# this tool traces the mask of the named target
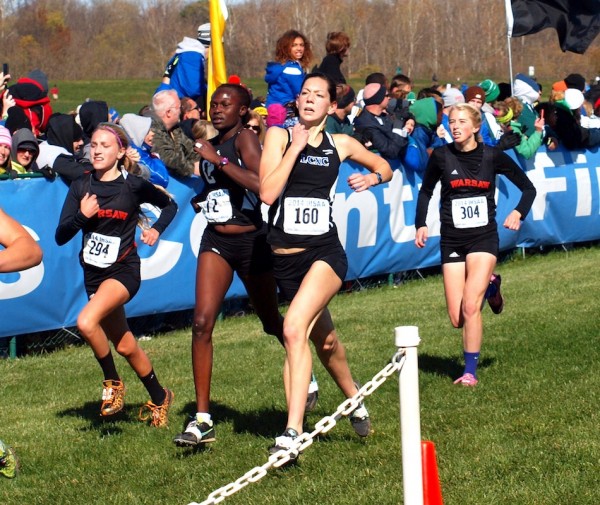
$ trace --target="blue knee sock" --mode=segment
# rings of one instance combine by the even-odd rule
[[[479,358],[480,354],[479,352],[472,353],[464,351],[464,355],[465,365],[464,373],[470,373],[476,377],[476,372]]]

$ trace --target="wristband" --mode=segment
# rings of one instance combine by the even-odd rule
[[[382,175],[378,172],[374,172],[377,178],[377,185],[381,184],[383,182]]]

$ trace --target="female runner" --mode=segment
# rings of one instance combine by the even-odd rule
[[[125,387],[116,369],[109,343],[112,342],[117,352],[125,357],[146,388],[151,398],[140,410],[140,421],[150,420],[152,426],[161,427],[167,425],[169,408],[173,399],[173,393],[159,383],[149,358],[139,346],[128,326],[123,306],[136,294],[140,286],[140,261],[135,242],[135,231],[140,215],[140,204],[148,202],[162,209],[161,215],[151,227],[142,229],[141,241],[152,246],[176,215],[177,205],[166,193],[140,177],[128,174],[135,167],[125,155],[128,147],[127,137],[120,126],[110,123],[100,123],[91,138],[91,158],[95,172],[84,175],[72,183],[63,206],[55,237],[58,246],[67,243],[81,230],[83,234],[80,262],[83,268],[85,287],[89,300],[79,315],[77,321],[78,330],[91,347],[104,373],[101,416],[110,417],[123,410]]]
[[[283,343],[282,318],[278,310],[276,285],[273,277],[271,252],[266,242],[266,228],[263,223],[258,194],[258,172],[261,150],[258,136],[244,127],[251,99],[247,90],[242,86],[234,84],[222,84],[213,94],[210,104],[210,118],[219,135],[209,141],[197,141],[195,149],[202,157],[200,170],[206,188],[193,200],[198,212],[202,212],[208,223],[202,238],[196,274],[196,295],[194,319],[192,331],[192,360],[197,412],[184,431],[174,438],[175,445],[191,447],[215,441],[215,428],[209,409],[213,356],[212,335],[221,305],[232,282],[234,271],[239,275],[266,333],[274,335]],[[311,396],[316,403],[316,393]]]
[[[464,374],[453,383],[465,386],[475,386],[478,382],[476,371],[482,342],[483,326],[481,311],[487,290],[493,291],[493,301],[503,303],[499,289],[499,276],[492,276],[499,249],[499,240],[496,221],[495,180],[497,174],[503,174],[523,192],[517,207],[504,220],[504,228],[517,231],[532,206],[536,193],[534,186],[517,164],[500,149],[483,145],[479,133],[482,120],[480,112],[470,104],[457,104],[449,110],[449,124],[454,142],[434,150],[428,163],[418,198],[415,223],[417,229],[415,243],[418,248],[425,247],[428,235],[426,219],[429,202],[437,182],[441,180],[441,260],[447,309],[452,325],[456,328],[462,328],[465,365]],[[498,313],[502,309],[489,298],[490,306]]]
[[[308,340],[312,340],[321,361],[345,396],[352,397],[358,390],[349,369],[344,347],[337,337],[327,305],[340,288],[347,271],[347,259],[332,218],[332,204],[340,163],[347,159],[353,160],[373,172],[366,175],[358,173],[349,176],[348,183],[354,191],[363,191],[392,177],[390,166],[384,159],[364,148],[358,141],[344,134],[329,135],[323,131],[326,118],[336,110],[336,87],[334,82],[323,74],[314,73],[308,75],[304,81],[297,102],[299,121],[292,129],[270,128],[267,133],[260,169],[260,195],[263,202],[270,205],[268,240],[274,254],[274,271],[282,296],[291,302],[284,319],[283,333],[289,367],[289,375],[286,391],[288,414],[286,429],[271,448],[270,452],[291,448],[295,438],[302,432],[305,401],[311,375],[312,358]],[[371,429],[369,415],[362,403],[349,417],[358,436],[367,436]]]

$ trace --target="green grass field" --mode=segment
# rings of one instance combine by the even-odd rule
[[[58,100],[52,100],[51,104],[54,112],[68,113],[73,110],[86,99],[106,101],[110,107],[115,108],[121,116],[125,113],[137,113],[144,106],[149,104],[159,82],[158,78],[154,80],[137,80],[133,79],[121,80],[80,81],[58,82],[57,84],[60,92]],[[252,78],[244,81],[252,90],[255,97],[266,95],[266,82],[261,78]],[[350,82],[356,92],[364,86],[364,79],[352,78]],[[431,81],[421,80],[415,81],[414,87],[415,91],[431,85]],[[472,79],[467,82],[474,85],[478,80]],[[454,83],[458,85],[462,83]]]
[[[522,257],[517,255],[499,265],[506,302],[505,312],[495,317],[487,307],[484,314],[485,335],[478,386],[474,389],[451,385],[462,370],[460,332],[451,328],[446,315],[440,276],[336,296],[330,307],[356,379],[366,382],[384,367],[394,352],[394,326],[418,325],[422,339],[419,354],[422,437],[435,442],[445,505],[484,504],[597,504],[600,443],[598,436],[600,376],[596,371],[600,359],[598,306],[600,247]],[[21,474],[14,480],[0,479],[0,504],[185,504],[204,501],[209,493],[266,462],[266,449],[285,424],[285,405],[280,374],[283,351],[275,339],[263,335],[258,319],[251,315],[219,321],[215,333],[215,360],[212,397],[218,440],[204,451],[182,450],[170,442],[194,410],[189,329],[158,336],[141,344],[150,355],[160,379],[176,393],[168,429],[152,429],[137,421],[137,409],[148,399],[145,390],[121,357],[116,361],[128,389],[124,414],[118,420],[103,422],[98,415],[101,386],[101,371],[87,346],[75,346],[48,354],[1,361],[0,439],[13,445],[21,459]],[[229,504],[399,504],[403,501],[397,377],[393,376],[367,400],[375,432],[371,437],[360,441],[345,418],[303,454],[297,466],[274,471],[226,500]],[[319,364],[314,364],[322,393],[316,410],[307,417],[310,428],[325,415],[331,414],[344,399]]]

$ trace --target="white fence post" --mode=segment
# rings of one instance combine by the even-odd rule
[[[402,458],[404,497],[404,505],[423,505],[423,488],[421,444],[420,416],[417,349],[420,342],[418,327],[414,326],[401,326],[395,328],[395,343],[396,347],[404,350],[406,359],[399,375],[399,384]]]

